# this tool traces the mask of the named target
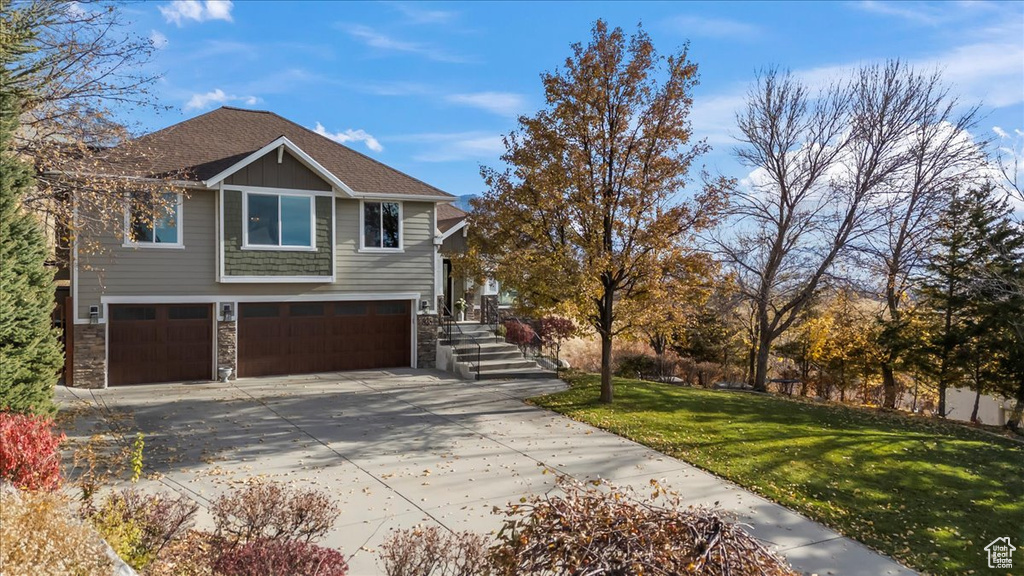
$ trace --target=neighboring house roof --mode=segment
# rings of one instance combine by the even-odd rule
[[[448,193],[392,168],[272,112],[222,107],[139,138],[133,144],[132,150],[145,151],[146,177],[163,177],[184,173],[187,180],[204,182],[221,173],[270,143],[284,136],[352,190],[363,193],[441,197],[453,197]]]
[[[440,233],[444,234],[465,220],[468,215],[468,213],[450,204],[437,204],[437,228]]]

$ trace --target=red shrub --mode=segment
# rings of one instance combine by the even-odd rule
[[[518,345],[521,348],[534,345],[537,339],[537,335],[530,325],[516,320],[509,320],[504,323],[506,330],[506,334],[505,338],[506,342]]]
[[[54,435],[52,430],[53,420],[44,417],[5,412],[0,412],[0,479],[8,481],[21,489],[32,490],[55,490],[61,485],[60,469],[61,457],[58,446],[65,438],[64,434]]]
[[[215,573],[225,576],[343,576],[349,571],[343,555],[338,551],[303,542],[291,540],[263,540],[252,541],[223,551],[214,566]]]

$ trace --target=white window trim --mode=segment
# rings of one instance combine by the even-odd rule
[[[314,195],[298,192],[286,192],[276,191],[270,192],[242,191],[242,234],[243,240],[241,250],[279,251],[296,252],[316,252],[316,204]],[[281,219],[280,197],[285,196],[307,198],[310,206],[310,246],[267,245],[259,244],[250,244],[248,237],[248,199],[251,194],[278,197],[278,222],[279,244],[281,240],[280,236],[282,232]]]
[[[404,207],[403,202],[394,200],[384,199],[367,199],[365,200],[360,200],[359,209],[359,239],[358,252],[373,253],[404,253]],[[365,246],[365,202],[382,203],[393,203],[398,205],[399,235],[399,246],[396,248],[370,247]],[[381,234],[383,239],[383,228]]]
[[[183,193],[175,193],[177,201],[177,214],[176,223],[177,235],[177,242],[173,243],[159,243],[155,241],[155,220],[153,223],[153,234],[154,240],[147,242],[139,242],[131,240],[131,203],[127,193],[125,199],[123,237],[122,247],[128,248],[183,249],[185,248],[183,240],[184,232],[184,220],[183,197]]]

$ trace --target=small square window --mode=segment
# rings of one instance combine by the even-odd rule
[[[401,212],[399,202],[370,202],[363,202],[363,248],[401,249]]]
[[[154,195],[139,192],[132,195],[127,205],[126,232],[126,242],[135,245],[162,245],[181,246],[181,195],[176,193],[166,193]]]

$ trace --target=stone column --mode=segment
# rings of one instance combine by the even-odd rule
[[[72,379],[74,387],[95,389],[106,388],[106,344],[105,340],[106,328],[105,324],[75,324],[73,340],[73,374]]]
[[[235,321],[217,321],[217,365],[218,369],[222,367],[232,367],[231,380],[237,379],[237,324]]]
[[[439,322],[436,314],[423,313],[417,315],[417,368],[434,368],[436,363],[438,331]]]

